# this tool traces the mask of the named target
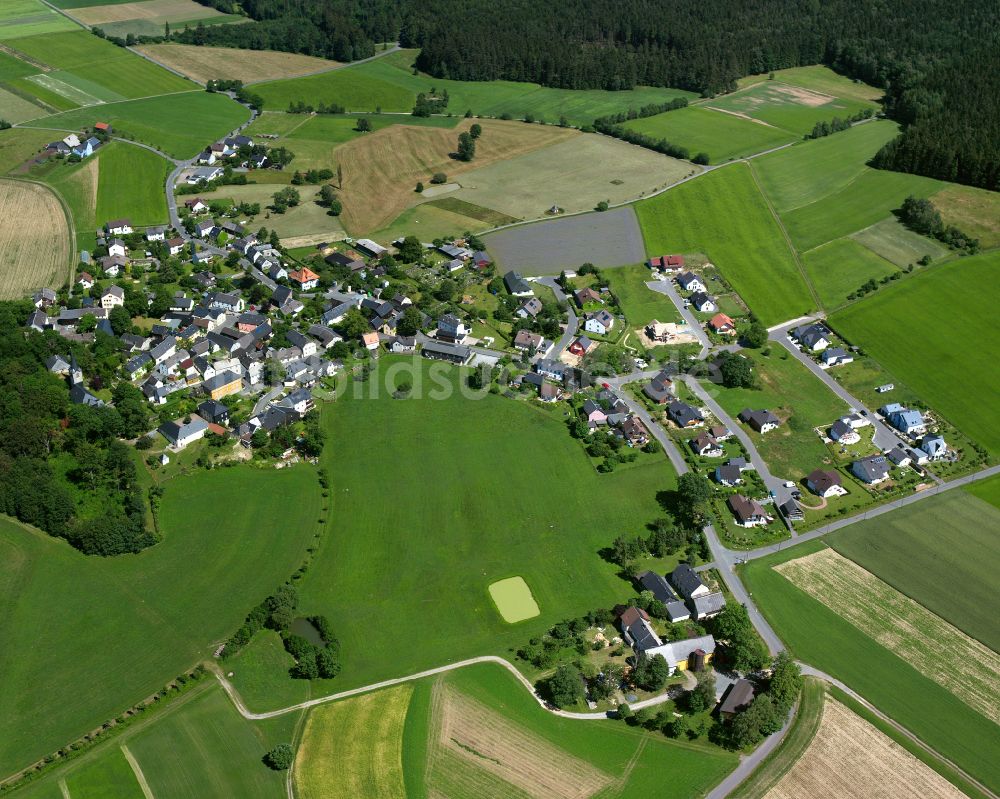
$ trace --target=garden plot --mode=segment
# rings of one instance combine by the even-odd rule
[[[1000,656],[940,618],[861,567],[831,549],[824,550],[775,566],[775,570],[863,632],[992,721],[1000,724],[1000,709],[994,700],[1000,690]]]
[[[785,776],[766,795],[766,799],[798,799],[805,796],[814,799],[863,799],[887,796],[911,799],[959,799],[965,795],[897,743],[843,705],[828,697],[824,705],[820,727],[804,753]]]

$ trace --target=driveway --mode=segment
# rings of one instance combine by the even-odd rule
[[[549,357],[556,361],[568,347],[576,337],[579,327],[579,319],[576,314],[572,302],[562,290],[554,277],[538,278],[537,282],[552,289],[556,299],[560,303],[565,302],[568,306],[568,315],[566,328],[564,333],[550,352]]]

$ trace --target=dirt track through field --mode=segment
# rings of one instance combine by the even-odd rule
[[[356,236],[386,226],[419,197],[413,190],[418,181],[428,184],[434,173],[442,172],[451,177],[470,170],[532,151],[580,134],[576,131],[552,126],[530,125],[520,122],[482,119],[478,121],[484,131],[476,144],[475,160],[467,163],[451,159],[449,154],[456,150],[458,135],[468,130],[473,122],[465,119],[453,129],[399,125],[391,126],[355,139],[331,151],[331,161],[343,166],[344,188],[341,193],[344,209],[341,219],[348,230]]]
[[[772,789],[765,795],[765,799],[873,799],[877,797],[891,797],[895,799],[961,799],[964,794],[886,735],[841,704],[828,697],[824,705],[821,724],[815,736],[802,756]]]
[[[815,553],[776,566],[775,570],[855,626],[992,721],[1000,724],[1000,710],[996,698],[1000,693],[1000,656],[834,550],[827,548]]]
[[[43,287],[61,288],[69,276],[70,251],[70,233],[63,209],[56,195],[43,186],[20,181],[0,180],[0,251],[3,255],[0,265],[0,299],[17,299]]]
[[[535,799],[586,799],[611,784],[612,778],[584,761],[572,756],[486,706],[459,692],[445,686],[435,689],[442,696],[435,698],[434,711],[438,721],[438,757],[456,756],[477,768],[503,780]]]

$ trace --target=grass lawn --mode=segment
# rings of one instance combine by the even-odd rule
[[[208,143],[225,135],[247,119],[247,110],[221,93],[184,92],[160,97],[106,104],[95,108],[84,108],[48,117],[27,124],[70,131],[74,131],[93,125],[95,121],[106,121],[113,125],[118,134],[152,146],[172,156],[181,158],[194,156]],[[177,124],[182,118],[184,125]]]
[[[169,220],[163,184],[173,165],[161,157],[147,150],[127,143],[114,142],[99,151],[99,176],[96,211],[96,219],[103,221],[127,216],[136,225],[166,224]]]
[[[627,122],[624,127],[658,138],[663,138],[676,145],[686,147],[692,156],[701,152],[707,153],[712,164],[752,154],[795,141],[797,136],[789,132],[727,113],[697,106],[689,107]]]
[[[865,168],[855,179],[841,189],[825,196],[821,199],[781,215],[794,244],[802,253],[831,240],[859,231],[889,216],[894,209],[898,209],[909,194],[924,198],[944,186],[940,181],[915,175],[877,170]]]
[[[70,796],[91,797],[97,799],[143,799],[144,794],[127,759],[120,748],[113,744],[103,748],[100,756],[65,777]],[[54,784],[54,780],[49,780],[50,784]]]
[[[652,290],[645,285],[650,278],[650,271],[645,264],[639,264],[607,270],[603,273],[631,328],[640,328],[655,319],[661,322],[680,322],[680,316],[676,308],[667,296]]]
[[[288,577],[298,565],[315,532],[321,502],[313,470],[306,466],[276,472],[239,468],[197,473],[169,481],[159,514],[165,540],[140,554],[110,558],[84,557],[63,542],[0,519],[0,637],[6,644],[0,651],[0,709],[9,726],[0,743],[0,766],[5,774],[64,745],[148,695],[205,656],[240,625],[248,610]],[[42,702],[48,709],[44,715],[36,711]]]
[[[284,789],[284,774],[270,769],[260,761],[273,745],[290,740],[268,733],[266,728],[243,719],[220,687],[214,687],[127,740],[127,746],[139,763],[154,795],[159,799],[179,799],[198,795],[209,796],[274,797]]]
[[[870,297],[835,314],[830,320],[835,329],[853,344],[858,345],[917,392],[933,408],[970,437],[986,447],[995,458],[1000,452],[1000,406],[990,399],[1000,395],[1000,372],[995,368],[994,357],[999,342],[996,327],[981,323],[992,316],[1000,297],[994,273],[1000,265],[1000,253],[993,252],[934,267],[913,278],[885,288]],[[898,346],[899,341],[919,342],[920,358],[913,357],[912,349]],[[941,308],[962,309],[942,317]]]
[[[432,241],[436,238],[448,238],[466,232],[478,233],[493,227],[490,224],[450,210],[458,206],[440,204],[451,198],[444,197],[438,200],[419,204],[406,210],[387,226],[372,234],[372,238],[379,241],[391,241],[407,235],[416,235],[423,241]]]
[[[799,706],[791,726],[779,747],[766,758],[754,772],[729,795],[735,799],[760,799],[767,794],[798,760],[808,747],[820,725],[826,695],[825,684],[817,678],[806,677],[799,699]]]
[[[578,443],[570,438],[559,414],[493,395],[472,401],[457,391],[460,369],[422,361],[410,377],[411,361],[383,357],[379,375],[358,386],[366,398],[353,398],[354,386],[324,412],[323,424],[334,446],[327,450],[331,479],[331,529],[301,584],[303,614],[321,613],[339,621],[335,630],[343,645],[343,672],[335,681],[317,686],[317,692],[341,690],[480,654],[504,654],[559,620],[620,601],[633,591],[598,554],[622,531],[639,532],[660,513],[655,493],[671,488],[675,477],[665,459],[607,475],[597,474]],[[538,618],[511,626],[499,618],[488,593],[490,583],[514,575],[523,576],[542,612]],[[387,480],[371,480],[372,440],[351,431],[376,430],[381,440],[394,442],[394,476]],[[399,381],[398,371],[414,384],[412,399],[394,401],[385,389],[385,380]],[[368,398],[377,383],[380,397]],[[366,625],[349,623],[363,615]]]
[[[838,552],[853,560],[920,604],[995,650],[1000,650],[1000,626],[993,608],[995,590],[993,578],[1000,566],[1000,544],[995,533],[1000,529],[1000,510],[965,491],[953,490],[939,496],[851,526],[829,538],[829,542]],[[947,583],[941,580],[942,573],[950,575]],[[956,583],[962,586],[962,591],[951,590]]]
[[[637,203],[635,207],[643,232],[647,253],[651,255],[666,253],[704,253],[742,297],[752,311],[768,326],[809,312],[815,304],[777,223],[760,192],[748,167],[741,164],[718,170],[650,199]]]
[[[262,630],[254,636],[250,643],[236,656],[225,660],[224,667],[227,673],[232,672],[230,682],[236,687],[247,706],[253,710],[266,707],[284,707],[310,699],[310,684],[307,680],[293,679],[288,676],[288,671],[294,664],[294,660],[286,651],[278,634],[270,630]]]
[[[898,135],[898,125],[892,121],[880,120],[863,124],[827,137],[803,142],[793,147],[755,159],[754,166],[763,189],[780,214],[816,201],[845,187],[866,169],[864,165],[886,142]]]
[[[745,582],[765,616],[794,656],[840,679],[943,755],[995,790],[1000,786],[1000,745],[995,734],[995,725],[893,653],[862,633],[859,629],[795,586],[770,567],[776,564],[817,551],[825,545],[820,541],[812,541],[772,556],[754,560],[744,568]]]
[[[869,279],[879,279],[897,271],[897,266],[850,238],[843,238],[825,244],[808,252],[802,257],[803,265],[825,308],[829,311],[840,307],[848,302],[848,295],[854,292]]]
[[[759,352],[750,352],[761,389],[730,389],[714,384],[705,384],[716,393],[716,399],[727,413],[734,417],[745,407],[772,410],[783,422],[779,428],[762,435],[748,429],[749,434],[770,468],[785,478],[797,480],[831,460],[827,448],[813,430],[815,426],[829,424],[848,411],[846,405],[840,400],[801,363],[776,346],[767,358]]]
[[[418,92],[447,91],[449,96],[448,111],[460,116],[470,109],[476,115],[499,116],[506,113],[518,119],[532,113],[537,118],[556,123],[562,114],[574,125],[588,125],[597,117],[653,103],[665,102],[677,97],[695,97],[691,93],[676,89],[641,87],[628,91],[574,90],[547,88],[536,84],[505,81],[466,81],[444,80],[421,74],[413,76],[411,66],[417,51],[404,50],[369,62],[319,75],[257,84],[256,89],[271,108],[286,108],[290,102],[302,101],[312,104],[336,102],[351,110],[411,111]]]
[[[120,48],[88,32],[75,28],[67,32],[34,36],[17,40],[13,46],[18,50],[56,69],[70,71],[123,97],[135,98],[174,92],[182,92],[196,88],[196,84],[142,58],[124,48]]]
[[[855,234],[851,238],[860,243],[873,252],[901,268],[914,264],[926,255],[935,260],[948,254],[949,250],[931,238],[920,235],[908,229],[894,217],[889,217]]]
[[[20,165],[40,152],[52,139],[54,135],[52,131],[42,131],[23,128],[12,128],[0,132],[0,172],[5,173]]]

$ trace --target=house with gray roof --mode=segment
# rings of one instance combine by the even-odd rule
[[[675,399],[667,408],[668,417],[678,426],[682,428],[686,428],[695,427],[704,424],[704,420],[699,410],[684,402]]]
[[[166,423],[159,428],[159,432],[166,438],[171,448],[175,450],[180,450],[192,443],[204,437],[208,430],[208,423],[198,415],[193,414],[186,417]]]
[[[521,297],[525,297],[532,296],[534,293],[530,285],[519,272],[513,271],[509,271],[504,275],[503,280],[508,291],[512,296]]]
[[[667,610],[667,616],[671,622],[683,621],[690,618],[690,612],[684,603],[678,596],[662,574],[651,571],[641,573],[637,578],[643,591],[650,591],[655,599],[663,603]]]
[[[889,465],[886,456],[882,455],[872,455],[853,462],[851,468],[853,474],[863,482],[870,485],[874,485],[883,482],[889,478]]]
[[[752,410],[749,408],[745,408],[739,412],[738,418],[754,430],[762,434],[777,428],[780,425],[780,421],[776,415],[766,409]]]

